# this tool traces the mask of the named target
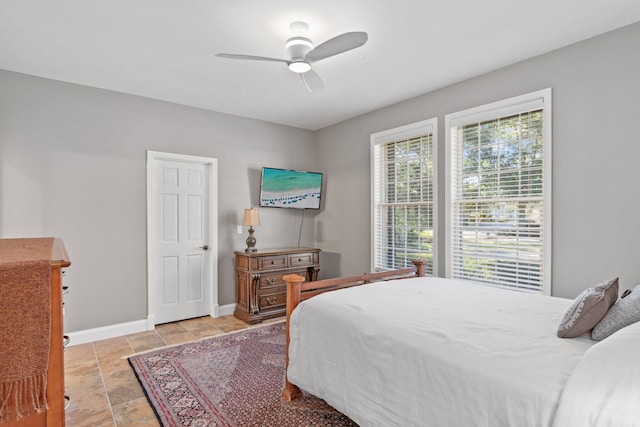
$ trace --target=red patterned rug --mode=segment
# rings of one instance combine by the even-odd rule
[[[303,398],[288,403],[280,396],[284,382],[285,348],[285,323],[276,323],[196,342],[152,351],[130,357],[129,362],[134,370],[143,389],[160,422],[164,427],[175,426],[253,426],[257,427],[344,426],[357,426],[354,422],[328,405],[322,400],[306,394]]]

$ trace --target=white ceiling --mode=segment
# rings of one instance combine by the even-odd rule
[[[634,0],[382,0],[0,0],[0,69],[13,71],[158,99],[201,108],[314,130],[614,29],[640,20],[640,0]],[[309,93],[298,77],[281,63],[222,59],[213,55],[224,52],[287,58],[283,43],[289,36],[289,22],[304,20],[310,24],[310,37],[317,45],[336,35],[350,31],[366,31],[370,38],[365,46],[315,63],[314,68],[324,81],[325,89],[320,93]]]

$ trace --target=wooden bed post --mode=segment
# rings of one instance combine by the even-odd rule
[[[417,270],[416,275],[418,277],[424,277],[424,261],[422,260],[416,259],[411,262],[416,266]]]
[[[296,399],[302,397],[303,393],[297,386],[289,382],[286,373],[289,363],[290,325],[290,318],[291,314],[300,301],[300,288],[305,279],[301,276],[294,274],[283,276],[283,279],[287,286],[286,317],[286,350],[285,373],[285,384],[282,395],[286,401],[291,401]]]

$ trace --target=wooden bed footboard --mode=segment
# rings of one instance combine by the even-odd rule
[[[366,273],[362,275],[329,279],[304,283],[304,277],[294,274],[284,276],[283,279],[287,286],[286,309],[286,369],[288,369],[289,362],[290,326],[290,315],[300,302],[319,294],[330,291],[376,282],[413,277],[420,277],[424,276],[424,260],[413,260],[414,267],[404,269],[387,271],[376,273]],[[285,375],[285,385],[282,394],[285,400],[290,401],[302,397],[302,391],[295,385],[289,382]]]

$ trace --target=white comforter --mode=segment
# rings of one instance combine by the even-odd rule
[[[473,426],[540,427],[551,425],[565,383],[585,352],[594,343],[587,338],[561,339],[556,337],[557,326],[572,300],[515,292],[456,280],[436,278],[415,278],[374,284],[322,294],[300,304],[291,316],[291,340],[288,379],[302,389],[322,398],[362,426],[394,426],[469,427]]]

